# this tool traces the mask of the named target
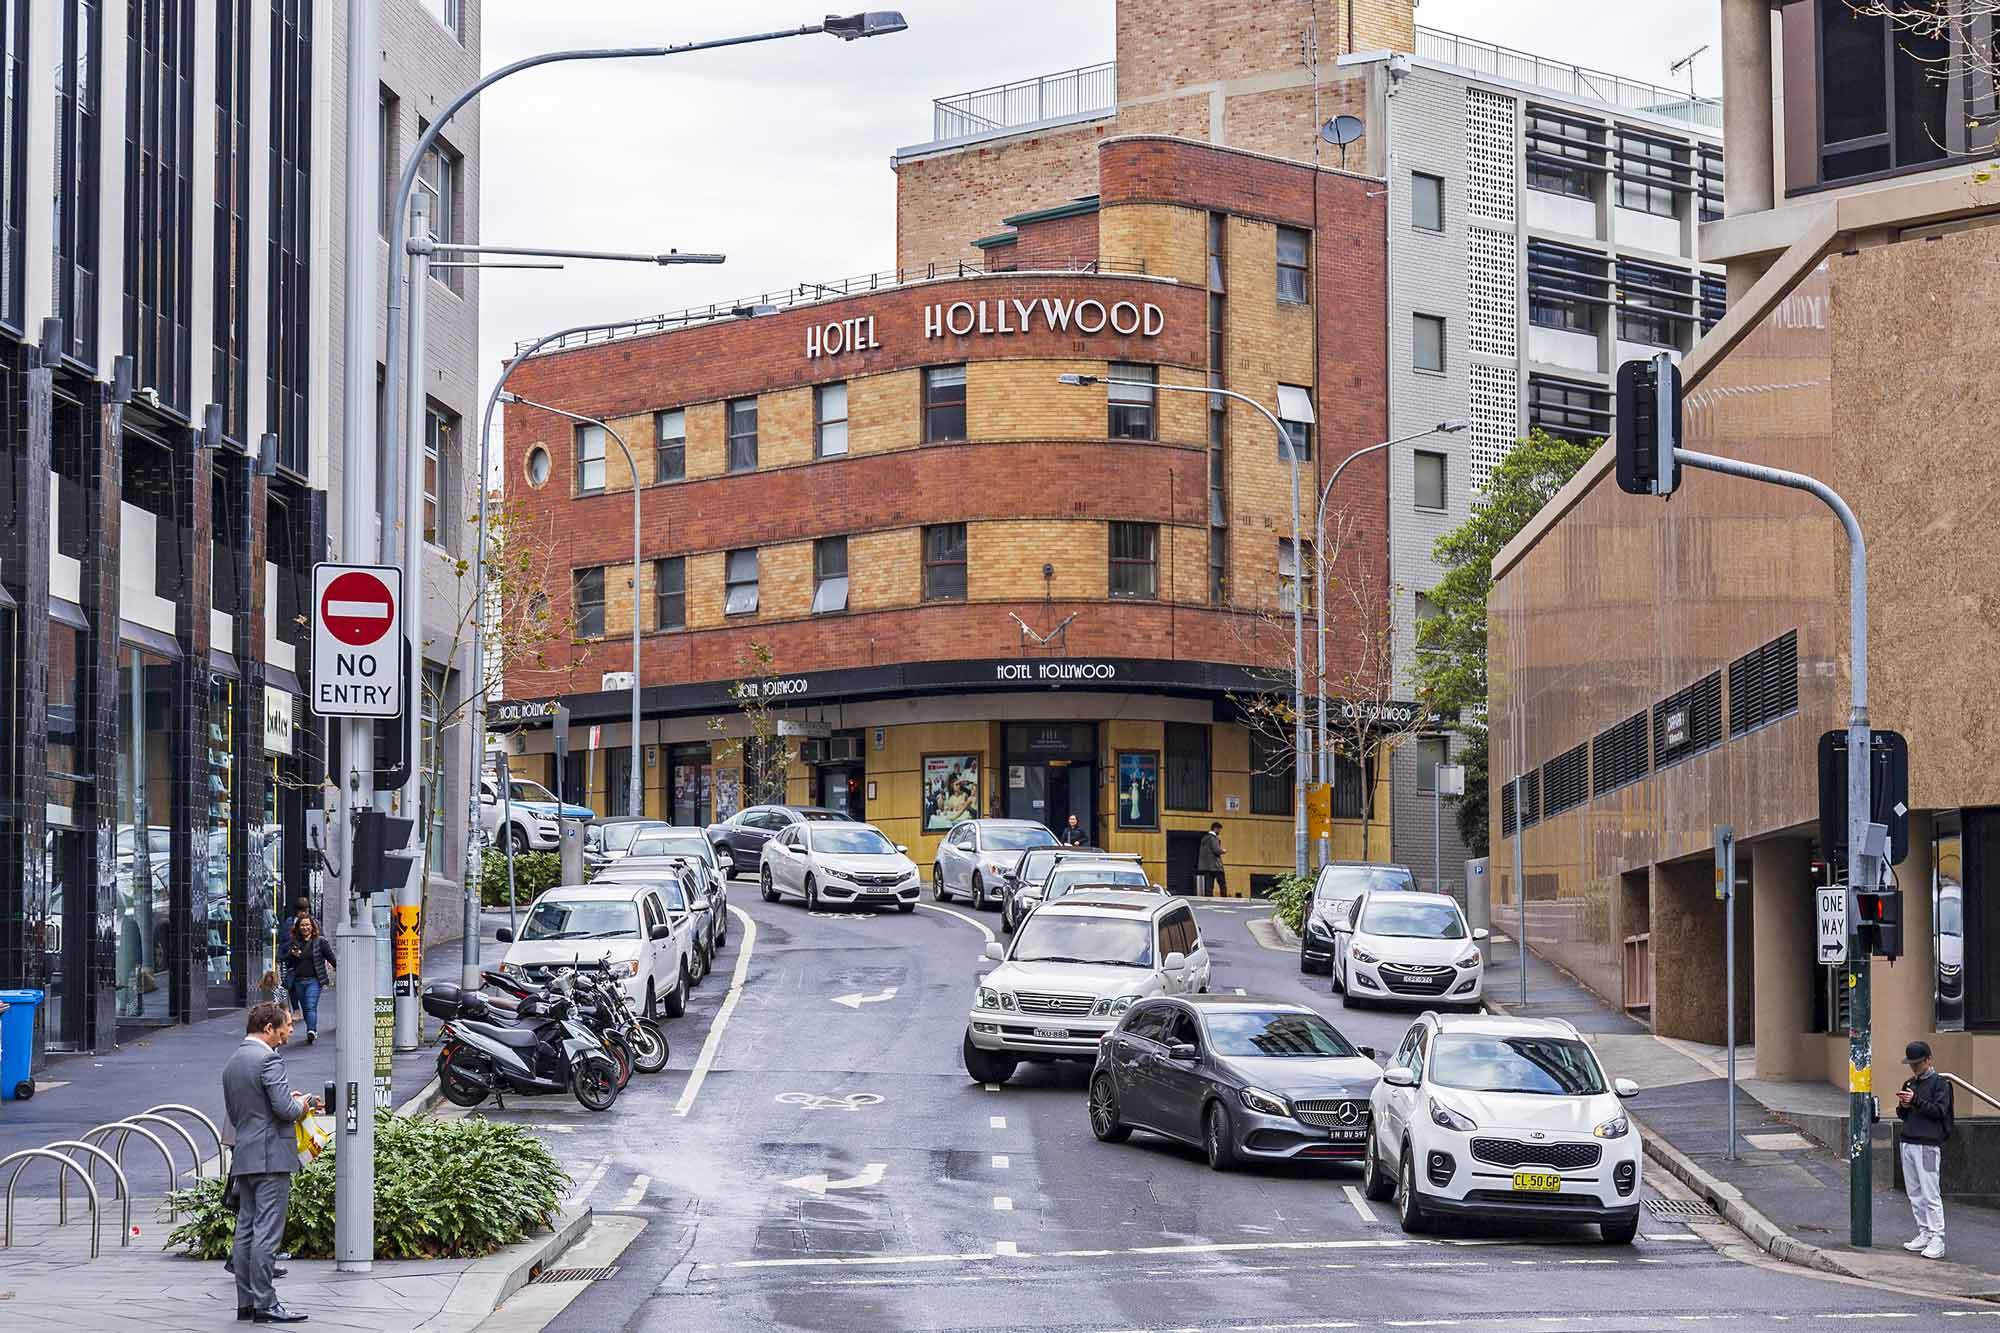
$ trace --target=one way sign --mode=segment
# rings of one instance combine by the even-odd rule
[[[393,718],[402,715],[404,704],[401,695],[401,571],[394,567],[321,563],[314,566],[313,639],[311,709],[317,716]]]

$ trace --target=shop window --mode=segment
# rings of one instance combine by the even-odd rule
[[[211,681],[207,725],[206,768],[207,819],[205,844],[195,854],[205,862],[206,878],[208,983],[213,987],[229,987],[234,979],[234,902],[231,845],[235,822],[235,680],[218,676]]]
[[[1447,461],[1443,453],[1419,450],[1414,453],[1414,504],[1419,509],[1442,510],[1447,506],[1447,491],[1446,487]]]
[[[1295,754],[1290,739],[1280,740],[1253,729],[1250,733],[1250,813],[1261,815],[1292,815],[1294,811]]]
[[[1315,420],[1311,390],[1302,386],[1280,384],[1278,388],[1279,416],[1283,436],[1279,448],[1279,461],[1289,463],[1295,458],[1302,463],[1312,458],[1312,437]]]
[[[1280,303],[1305,304],[1309,299],[1309,232],[1291,227],[1278,227],[1277,231],[1276,252],[1277,297]]]
[[[174,665],[169,659],[124,646],[119,652],[118,803],[116,840],[117,938],[115,946],[116,1014],[121,1022],[162,1023],[171,1022],[170,905],[171,795],[170,741],[172,736]]]
[[[967,537],[965,524],[928,525],[923,531],[923,600],[964,600],[967,595]]]
[[[758,466],[758,401],[754,398],[731,400],[727,405],[727,471],[731,473],[754,471]]]
[[[1116,757],[1116,794],[1118,827],[1122,829],[1157,829],[1159,825],[1159,753],[1154,751],[1120,751]]]
[[[685,557],[673,557],[654,561],[655,630],[663,631],[679,630],[686,627]]]
[[[845,455],[848,450],[848,386],[844,381],[817,386],[815,390],[815,439],[817,456],[824,458]]]
[[[1108,414],[1108,436],[1113,439],[1150,440],[1156,438],[1156,396],[1157,368],[1153,366],[1113,363],[1109,367],[1107,390]],[[1144,381],[1143,384],[1114,382],[1121,381]]]
[[[849,592],[848,555],[847,537],[841,536],[816,540],[814,547],[815,587],[812,608],[814,615],[847,610]]]
[[[1109,525],[1110,549],[1109,593],[1112,598],[1137,599],[1156,599],[1159,594],[1158,578],[1160,530],[1158,524],[1113,522]]]
[[[744,615],[756,613],[759,607],[759,558],[757,548],[745,548],[728,552],[726,558],[726,593],[724,610],[726,615]]]
[[[1435,232],[1443,231],[1444,191],[1444,180],[1440,177],[1414,171],[1411,175],[1411,224],[1413,228]]]
[[[576,484],[579,494],[601,493],[606,488],[606,434],[603,426],[579,424],[575,429]]]
[[[1413,349],[1412,365],[1415,370],[1443,373],[1445,367],[1445,319],[1439,316],[1424,314],[1414,314],[1412,322]]]
[[[579,639],[602,638],[605,633],[605,570],[601,567],[576,570],[573,576],[573,600],[575,623],[575,637]]]
[[[967,439],[967,412],[966,367],[962,365],[929,368],[924,371],[924,439],[926,443],[960,441]]]
[[[1204,724],[1167,722],[1165,726],[1165,807],[1171,810],[1206,812],[1211,808],[1211,778],[1210,727]]]
[[[686,450],[686,410],[678,408],[655,414],[655,468],[654,476],[656,483],[685,480]]]

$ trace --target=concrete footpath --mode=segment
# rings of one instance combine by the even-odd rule
[[[1751,1048],[1739,1048],[1736,1158],[1729,1160],[1728,1097],[1724,1051],[1655,1036],[1636,1020],[1607,1004],[1570,975],[1530,951],[1527,1004],[1519,1002],[1520,969],[1516,945],[1499,929],[1488,952],[1487,1003],[1494,1011],[1569,1019],[1591,1041],[1610,1076],[1631,1078],[1643,1091],[1628,1104],[1639,1124],[1653,1168],[1671,1172],[1760,1248],[1789,1262],[1914,1292],[2000,1301],[2000,1211],[1946,1200],[1948,1258],[1931,1262],[1900,1248],[1915,1232],[1906,1196],[1890,1184],[1888,1125],[1877,1128],[1872,1199],[1874,1245],[1862,1250],[1848,1245],[1850,1192],[1846,1156],[1815,1141],[1802,1129],[1841,1142],[1847,1096],[1829,1085],[1758,1080]],[[1901,1066],[1882,1064],[1880,1078],[1893,1090],[1889,1075]]]

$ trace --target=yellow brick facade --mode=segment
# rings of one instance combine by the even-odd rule
[[[1196,287],[1206,286],[1206,210],[1159,204],[1128,204],[1105,208],[1099,214],[1099,250],[1108,267],[1123,264],[1142,265],[1149,275],[1168,277]]]

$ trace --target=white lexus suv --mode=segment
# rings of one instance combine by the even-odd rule
[[[1591,1048],[1566,1020],[1424,1013],[1409,1030],[1371,1094],[1371,1130],[1362,1189],[1374,1201],[1394,1197],[1403,1230],[1420,1234],[1444,1216],[1597,1224],[1606,1243],[1630,1244],[1637,1231],[1642,1181],[1641,1137],[1621,1104],[1639,1090],[1629,1079],[1607,1080]]]

